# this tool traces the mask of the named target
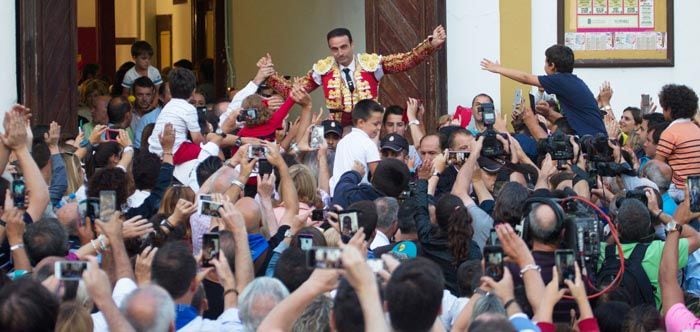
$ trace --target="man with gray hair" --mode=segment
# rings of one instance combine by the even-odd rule
[[[391,244],[391,239],[397,231],[399,205],[397,199],[392,197],[381,197],[374,200],[376,207],[378,216],[375,236],[369,247],[371,250]]]
[[[673,171],[670,166],[663,162],[656,160],[649,160],[640,170],[640,176],[649,180],[656,184],[662,199],[663,212],[669,215],[674,215],[678,205],[669,194],[668,190],[671,184]]]
[[[239,316],[240,320],[243,325],[243,330],[247,332],[254,332],[272,309],[279,303],[289,295],[289,291],[278,279],[267,277],[260,277],[255,279],[249,284],[246,287],[241,294],[239,300]]]
[[[130,293],[123,301],[121,305],[121,312],[135,330],[143,332],[175,331],[175,304],[166,290],[159,286],[151,284],[137,289]]]

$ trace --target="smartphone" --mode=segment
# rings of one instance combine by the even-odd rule
[[[485,275],[490,277],[496,281],[500,281],[502,279],[504,271],[503,256],[503,249],[498,246],[487,246],[484,248],[485,270]]]
[[[221,217],[219,210],[222,206],[222,205],[212,200],[210,195],[201,195],[199,202],[199,212],[200,214],[218,218]]]
[[[19,209],[23,209],[26,208],[25,200],[26,190],[26,186],[22,175],[16,174],[13,174],[12,189],[12,194],[15,207]]]
[[[212,266],[210,262],[213,259],[218,259],[220,251],[220,239],[218,233],[204,233],[202,239],[202,267],[208,267]]]
[[[311,268],[330,269],[335,269],[342,268],[342,263],[341,258],[342,252],[340,248],[322,247],[313,247],[306,251],[307,267]]]
[[[531,92],[529,95],[529,99],[530,107],[533,113],[534,111],[535,113],[535,107],[536,103],[535,101],[535,97]]]
[[[357,231],[359,227],[358,218],[358,212],[353,210],[345,210],[338,213],[338,218],[340,225],[340,230],[341,234],[350,237],[354,236]]]
[[[314,221],[323,221],[326,219],[327,213],[328,210],[324,209],[314,209],[312,212],[311,216],[311,220]]]
[[[258,173],[261,177],[266,174],[271,174],[273,170],[273,166],[265,159],[259,159],[257,165],[257,169]]]
[[[496,230],[492,228],[490,231],[488,241],[488,245],[495,246],[500,246],[500,241],[497,234]]]
[[[116,212],[116,191],[100,191],[99,204],[99,217],[102,222],[106,222],[110,220],[114,212]]]
[[[54,265],[54,273],[55,277],[59,280],[68,281],[76,281],[81,280],[83,272],[87,267],[87,262],[81,261],[57,261]]]
[[[306,251],[310,250],[313,246],[313,236],[309,234],[299,234],[299,238],[300,248],[305,251]]]
[[[119,130],[113,129],[107,129],[106,134],[107,141],[116,141],[119,135]]]
[[[688,197],[690,205],[690,212],[700,212],[700,175],[692,175],[687,177],[686,181],[686,185],[688,190],[689,197]]]
[[[309,144],[310,148],[314,150],[318,149],[322,145],[324,137],[324,127],[322,126],[314,126],[311,131],[310,137],[309,140]]]
[[[466,161],[470,154],[470,152],[468,151],[448,151],[448,163],[452,165],[459,166],[463,165],[465,161]]]
[[[258,158],[260,160],[266,159],[266,155],[269,153],[269,149],[265,146],[261,145],[250,145],[248,148],[248,159]]]
[[[100,204],[99,198],[95,197],[88,197],[85,201],[85,205],[82,216],[85,218],[91,218],[89,219],[93,221],[99,216],[100,208]]]
[[[559,279],[559,284],[560,288],[567,287],[564,281],[568,279],[574,283],[575,277],[575,252],[571,249],[556,249],[555,252],[555,262]]]
[[[516,89],[514,98],[513,105],[514,108],[521,104],[522,100],[522,89]]]
[[[650,106],[651,100],[650,95],[646,94],[642,94],[641,97],[641,103],[640,107],[643,115],[649,113],[651,109],[651,104]]]

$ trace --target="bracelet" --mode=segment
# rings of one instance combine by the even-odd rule
[[[525,273],[531,270],[535,270],[539,272],[541,271],[541,267],[539,265],[533,264],[528,264],[520,270],[520,277],[522,278],[524,274]]]
[[[130,145],[125,147],[124,148],[122,152],[134,152],[134,148]]]
[[[656,214],[655,215],[655,219],[659,219],[659,217],[662,216],[660,215],[664,213],[663,210],[661,210]]]
[[[5,228],[7,227],[6,222],[4,220],[0,219],[0,226],[4,227]]]
[[[509,301],[505,302],[504,307],[507,310],[509,306],[516,302],[515,298],[510,299]]]
[[[236,296],[239,296],[239,292],[235,289],[229,289],[224,291],[223,295],[225,298],[228,294],[232,293],[235,293]]]
[[[490,293],[484,290],[479,287],[478,287],[474,289],[472,293],[474,294],[478,294],[482,296],[486,296]]]
[[[106,251],[107,249],[107,247],[105,243],[104,242],[104,235],[100,235],[97,239],[99,246],[102,251]]]
[[[240,188],[240,189],[242,192],[245,188],[245,184],[237,179],[233,179],[231,182],[231,185],[235,185]]]
[[[100,250],[98,246],[96,245],[94,240],[90,240],[90,242],[92,246],[96,253],[100,253]]]
[[[175,231],[175,227],[167,220],[169,219],[165,219],[161,221],[160,226],[162,226],[169,230],[169,232],[173,232]]]
[[[10,248],[11,252],[15,252],[13,251],[24,248],[24,243],[17,243],[19,244],[12,245]]]

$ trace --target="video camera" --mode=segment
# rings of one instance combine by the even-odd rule
[[[612,149],[608,143],[608,139],[602,132],[595,135],[584,135],[580,140],[580,145],[582,152],[584,152],[589,163],[589,171],[592,176],[614,177],[623,174],[635,176],[636,174],[633,168],[627,163],[618,164],[614,162]]]
[[[496,121],[496,116],[493,103],[482,103],[480,106],[483,122],[486,127],[486,131],[476,136],[477,140],[480,136],[484,137],[481,153],[481,156],[489,158],[493,158],[507,155],[506,151],[502,143],[497,138],[498,134],[507,139],[507,135],[501,134],[494,130],[493,127]]]
[[[562,161],[575,159],[573,146],[570,141],[570,135],[566,135],[563,131],[557,130],[550,136],[545,139],[542,139],[538,141],[537,149],[539,154],[543,155],[549,153],[551,156],[552,160]]]
[[[595,271],[597,267],[597,263],[600,256],[600,244],[604,239],[603,227],[601,222],[596,213],[587,208],[581,203],[575,200],[570,200],[564,201],[563,207],[566,216],[565,221],[565,237],[563,243],[563,247],[574,250],[578,259],[582,261],[587,267],[593,267],[588,271]]]

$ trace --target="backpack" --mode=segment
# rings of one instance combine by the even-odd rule
[[[642,266],[642,262],[648,247],[648,243],[638,243],[633,250],[630,256],[624,261],[625,269],[620,282],[617,287],[625,291],[630,296],[630,306],[634,307],[641,304],[650,304],[655,306],[654,290],[655,290]],[[611,284],[620,269],[620,263],[616,245],[608,245],[605,249],[605,259],[597,275],[597,283],[598,287]]]

